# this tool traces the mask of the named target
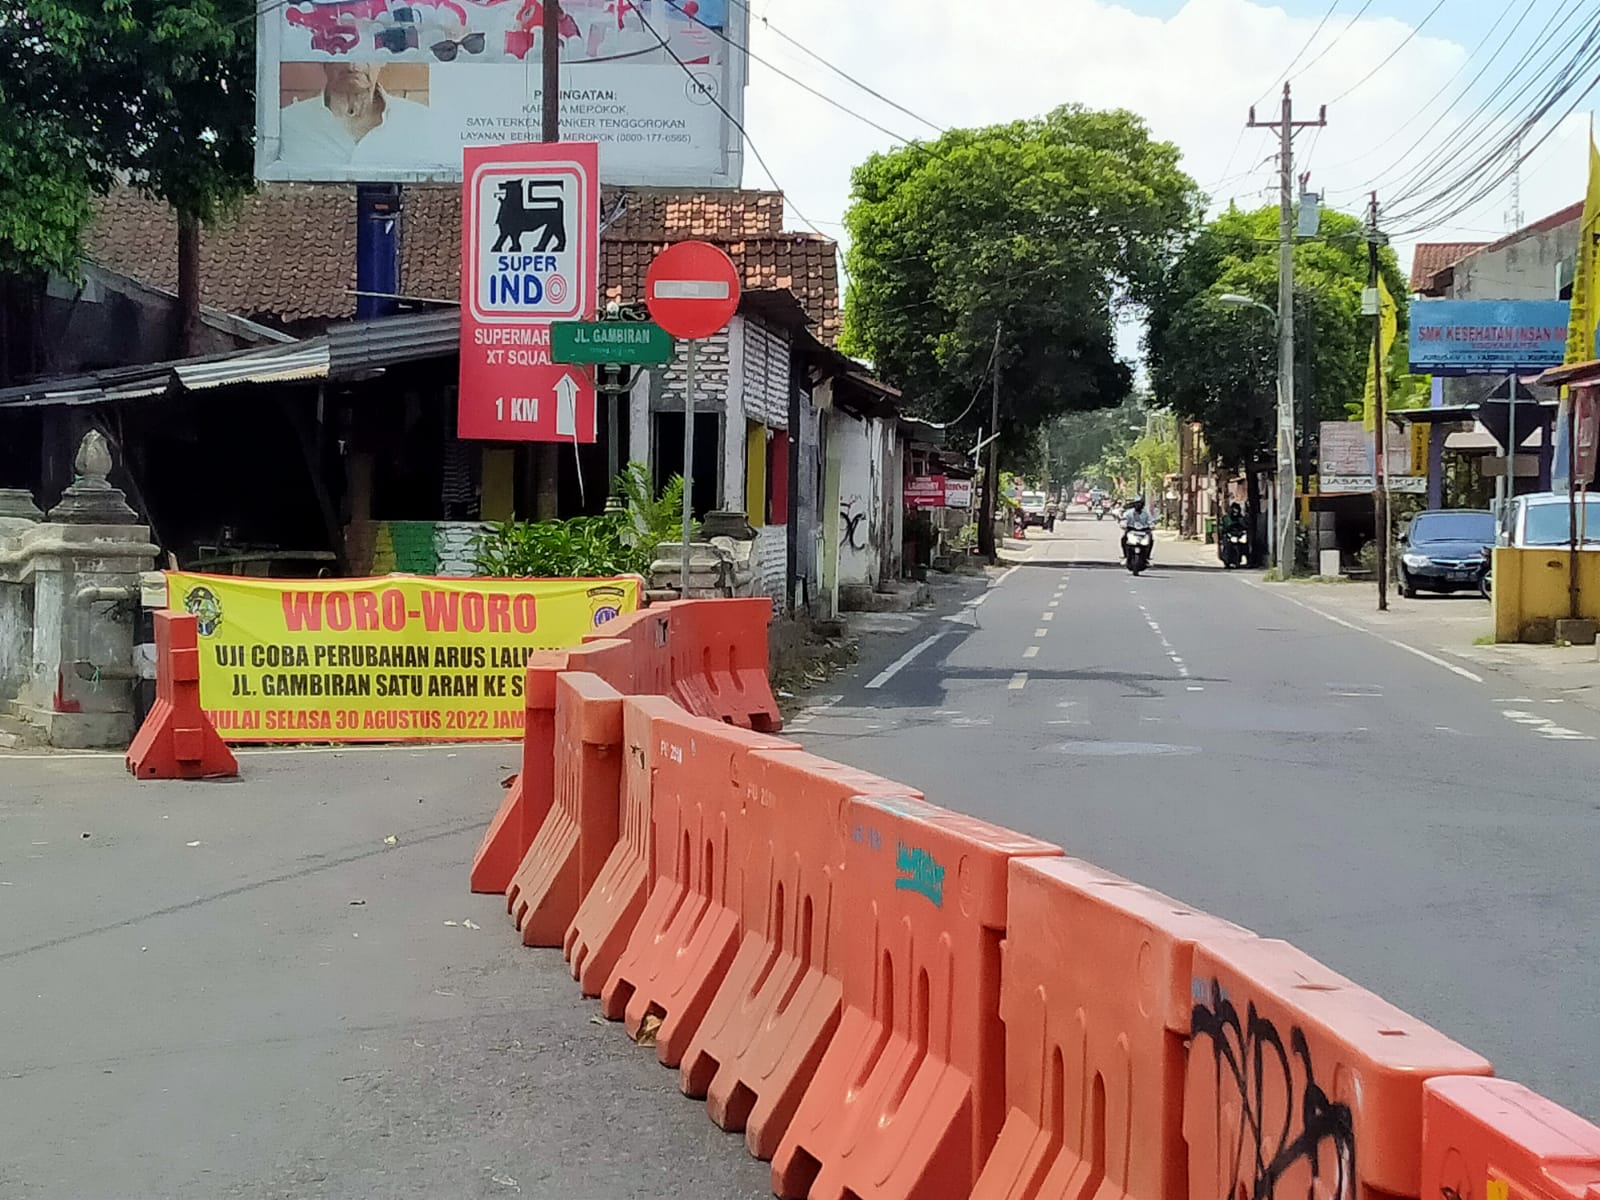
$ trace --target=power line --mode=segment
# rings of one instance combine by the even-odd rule
[[[1467,69],[1511,10],[1508,6],[1502,9],[1499,17],[1456,70],[1434,94],[1405,121],[1398,126],[1383,140],[1369,146],[1353,157],[1334,164],[1331,169],[1347,166],[1363,160],[1394,141],[1402,132],[1413,124],[1439,100]],[[1528,0],[1527,6],[1500,46],[1490,58],[1491,63],[1537,4],[1540,0]],[[1470,81],[1467,90],[1471,87]]]
[[[1415,26],[1410,31],[1393,50],[1363,77],[1329,102],[1334,105],[1358,89],[1375,76],[1394,59],[1397,54],[1417,36],[1444,4],[1447,0],[1438,0],[1433,7],[1422,20]]]
[[[1559,46],[1548,59],[1536,64],[1537,57],[1561,35],[1566,33],[1566,24],[1581,8],[1581,0],[1566,11],[1566,20],[1559,23],[1560,11],[1553,12],[1536,38],[1500,80],[1446,138],[1418,162],[1412,164],[1395,186],[1402,190],[1414,186],[1438,166],[1482,136],[1482,131],[1508,115],[1520,96],[1531,92],[1538,80],[1552,69],[1560,52]],[[1400,164],[1427,138],[1425,133],[1389,169]],[[1512,97],[1491,114],[1490,110],[1507,91]],[[1519,77],[1532,66],[1532,73],[1526,84],[1518,85]]]
[[[1364,0],[1362,6],[1327,46],[1302,67],[1301,71],[1302,75],[1306,73],[1333,49],[1370,8],[1373,0]]]
[[[736,51],[744,53],[776,74],[844,113],[857,119],[903,144],[910,144],[911,140],[849,107],[835,98],[797,78],[733,39],[723,30],[704,21],[696,14],[686,11],[679,0],[667,0],[669,6],[702,28],[712,33]]]
[[[1289,77],[1291,72],[1296,64],[1314,42],[1343,0],[1334,0],[1313,31],[1285,68],[1274,79],[1252,103],[1259,104],[1270,95],[1279,84]]]
[[[1392,162],[1375,174],[1374,181],[1390,181],[1383,187],[1387,194],[1404,193],[1428,177],[1438,166],[1483,136],[1482,130],[1506,116],[1517,97],[1530,91],[1537,80],[1548,72],[1555,61],[1555,55],[1536,67],[1529,81],[1513,93],[1513,98],[1480,124],[1480,120],[1503,93],[1507,92],[1557,34],[1564,31],[1564,24],[1556,25],[1560,12],[1552,14],[1532,43],[1498,82],[1454,128],[1445,138],[1419,160],[1410,160],[1437,126],[1437,121],[1425,131]],[[1493,58],[1498,58],[1529,12],[1525,12],[1494,53]],[[1341,194],[1354,194],[1372,189],[1369,183],[1358,188],[1340,189]],[[1407,167],[1398,181],[1390,180],[1390,172],[1401,166]],[[1582,0],[1578,0],[1567,12],[1568,21],[1581,8]],[[1474,85],[1469,83],[1461,96]]]
[[[772,24],[764,15],[756,16],[747,0],[733,0],[754,20],[759,20],[765,28],[867,94],[943,135],[947,130],[878,91],[842,69]]]
[[[757,147],[742,125],[711,91],[701,91],[742,136],[751,153],[766,174],[774,189],[784,194],[785,200],[801,221],[820,237],[828,238],[789,198]],[[696,87],[700,88],[700,82],[689,67],[675,52],[639,9],[635,7],[634,12],[644,26]]]

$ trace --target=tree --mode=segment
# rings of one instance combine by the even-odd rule
[[[0,216],[0,270],[25,276],[75,267],[92,191],[106,192],[119,178],[172,205],[179,217],[179,289],[190,341],[198,322],[198,228],[251,186],[254,121],[254,0],[25,0],[7,0],[0,21],[0,200],[21,197],[20,211]]]
[[[1184,419],[1200,422],[1209,445],[1222,461],[1252,469],[1271,453],[1275,440],[1277,357],[1275,324],[1267,314],[1220,304],[1217,297],[1233,292],[1276,306],[1278,209],[1268,207],[1247,213],[1231,208],[1201,229],[1171,267],[1150,308],[1146,345],[1155,396]],[[1371,325],[1359,315],[1368,276],[1368,254],[1364,224],[1348,214],[1324,211],[1319,236],[1296,243],[1294,318],[1298,361],[1305,366],[1296,381],[1296,416],[1303,428],[1314,431],[1318,421],[1346,419],[1351,403],[1359,406],[1371,344]],[[1406,326],[1406,283],[1392,251],[1380,249],[1380,270],[1398,305],[1401,328]],[[1403,343],[1386,364],[1386,389],[1405,380]]]
[[[990,421],[984,385],[991,359],[1001,375],[1001,445],[1008,458],[1023,454],[1049,419],[1063,413],[1117,405],[1128,395],[1133,376],[1115,354],[1113,315],[1116,304],[1150,297],[1181,237],[1199,214],[1196,184],[1178,168],[1178,149],[1152,139],[1140,117],[1124,111],[1101,112],[1065,105],[1042,118],[983,128],[954,130],[927,144],[914,144],[871,157],[853,173],[853,203],[845,218],[850,237],[843,349],[871,360],[879,374],[905,391],[920,414],[974,430]]]

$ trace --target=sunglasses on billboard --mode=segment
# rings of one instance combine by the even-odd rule
[[[459,50],[471,55],[482,53],[485,47],[485,34],[481,32],[474,32],[455,40],[446,38],[431,45],[430,50],[439,61],[450,62],[455,60]]]

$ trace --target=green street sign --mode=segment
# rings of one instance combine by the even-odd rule
[[[551,357],[553,362],[568,364],[637,365],[657,365],[671,362],[675,340],[656,324],[645,322],[568,322],[551,323]]]

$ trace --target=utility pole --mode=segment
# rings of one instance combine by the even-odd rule
[[[1368,241],[1369,276],[1368,291],[1373,300],[1372,356],[1374,387],[1374,477],[1373,500],[1374,508],[1378,610],[1386,612],[1389,538],[1386,443],[1386,414],[1383,389],[1385,365],[1382,350],[1382,306],[1379,297],[1379,241],[1377,192],[1370,195]]]
[[[994,518],[998,503],[998,421],[1001,368],[999,353],[1001,334],[1001,323],[997,321],[991,363],[992,379],[990,433],[987,464],[984,474],[983,503],[978,533],[980,553],[992,561],[997,557],[997,545],[994,532]]]
[[[543,0],[542,45],[542,111],[541,140],[546,143],[558,142],[560,138],[560,39],[561,0]],[[561,446],[559,442],[535,442],[535,515],[537,520],[554,520],[559,510],[559,458]]]
[[[1294,371],[1293,252],[1294,248],[1293,173],[1293,133],[1298,128],[1326,126],[1326,106],[1321,107],[1317,120],[1295,121],[1293,117],[1290,83],[1284,82],[1280,118],[1272,121],[1257,121],[1253,105],[1249,113],[1248,128],[1276,128],[1280,141],[1280,196],[1278,328],[1279,346],[1277,426],[1277,500],[1276,565],[1282,578],[1293,573],[1295,557],[1296,495],[1296,472],[1294,402]]]

